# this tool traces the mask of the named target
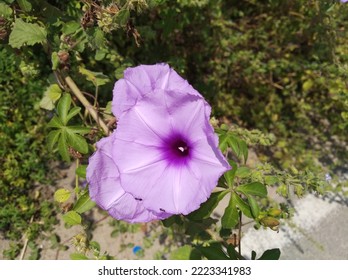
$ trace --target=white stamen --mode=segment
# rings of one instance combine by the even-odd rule
[[[183,147],[178,147],[178,149],[182,152],[186,151],[185,150],[185,148]]]

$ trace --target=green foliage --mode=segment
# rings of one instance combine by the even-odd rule
[[[346,149],[348,120],[347,61],[347,5],[339,5],[334,1],[273,1],[175,0],[80,1],[8,0],[0,4],[0,42],[5,45],[0,50],[0,142],[5,144],[0,149],[0,231],[7,239],[18,240],[24,233],[30,237],[31,258],[37,258],[41,255],[34,241],[40,231],[48,230],[54,222],[50,205],[36,188],[38,182],[45,182],[47,160],[42,155],[49,156],[57,151],[62,159],[70,164],[72,156],[77,162],[75,191],[60,189],[55,192],[54,198],[62,208],[63,220],[68,226],[79,225],[85,226],[84,213],[95,207],[86,190],[81,190],[79,178],[85,178],[87,158],[92,152],[92,146],[101,136],[114,128],[115,119],[111,116],[110,102],[114,80],[122,78],[124,69],[130,66],[167,62],[207,98],[217,119],[211,120],[219,137],[219,147],[229,160],[232,167],[219,181],[217,188],[211,196],[199,209],[187,216],[173,216],[162,223],[183,240],[172,239],[179,244],[186,244],[169,255],[175,259],[244,259],[237,245],[230,244],[234,229],[241,230],[242,219],[251,219],[257,228],[264,226],[278,231],[280,220],[291,216],[288,207],[267,200],[268,188],[275,188],[278,194],[285,197],[294,194],[300,197],[309,192],[323,193],[333,187],[323,179],[319,163],[340,165],[347,155]],[[78,252],[71,255],[72,259],[107,259],[108,255],[100,254],[100,245],[83,235],[76,235],[73,240]],[[117,222],[113,235],[139,230],[139,226]],[[247,165],[250,146],[255,150],[263,163],[253,166]],[[279,259],[280,251],[274,248],[263,253],[259,259]],[[22,247],[15,242],[4,254],[9,258],[15,258]],[[228,202],[218,221],[213,212],[225,197]],[[76,86],[69,84],[70,79],[76,81]],[[256,259],[256,253],[252,252],[251,259]],[[47,121],[45,113],[51,118],[46,126]]]
[[[12,31],[9,38],[9,44],[14,48],[19,48],[25,45],[31,46],[32,45],[39,43],[43,43],[46,39],[47,33],[45,29],[37,24],[27,23],[25,22],[21,19],[17,19],[14,24]]]
[[[55,209],[50,201],[46,201],[51,194],[48,188],[42,186],[42,184],[48,184],[52,178],[46,177],[48,168],[47,163],[52,159],[45,146],[45,127],[46,117],[36,104],[40,101],[40,97],[37,93],[42,92],[44,82],[28,80],[19,72],[20,61],[12,52],[5,48],[0,47],[0,96],[0,140],[1,144],[0,149],[0,234],[7,239],[13,240],[13,244],[4,254],[5,258],[14,258],[19,254],[20,241],[25,233],[33,243],[43,232],[51,230],[53,225],[57,222],[54,213]]]
[[[187,1],[173,1],[162,3],[140,18],[137,22],[137,27],[146,42],[142,48],[136,50],[128,49],[127,54],[132,57],[135,51],[136,59],[142,63],[153,63],[159,61],[168,61],[208,98],[216,116],[244,127],[273,133],[277,140],[276,145],[267,150],[268,159],[272,158],[279,166],[288,167],[293,164],[314,169],[315,158],[320,157],[326,161],[344,164],[346,155],[343,145],[347,140],[346,127],[340,114],[347,111],[347,90],[345,83],[347,76],[346,66],[347,60],[347,39],[346,15],[347,5],[339,5],[334,1],[307,1],[303,0],[289,1],[220,1],[213,1]],[[321,149],[326,142],[335,142],[333,135],[341,139],[341,145],[337,144],[342,153],[336,155],[336,159],[327,157],[331,149]],[[341,157],[341,162],[337,162],[337,157]],[[151,25],[147,24],[151,18]]]
[[[81,136],[90,132],[90,129],[85,127],[79,126],[68,126],[68,122],[76,115],[79,113],[81,108],[77,107],[70,109],[71,103],[71,96],[65,93],[58,103],[57,110],[57,115],[53,117],[49,123],[48,122],[48,127],[57,128],[49,133],[47,138],[48,142],[48,146],[52,151],[57,144],[59,153],[65,161],[70,162],[70,154],[74,155],[72,151],[69,154],[69,149],[73,149],[73,150],[78,152],[84,154],[88,153],[88,144],[85,138]]]

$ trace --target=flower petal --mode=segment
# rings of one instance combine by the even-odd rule
[[[113,92],[112,111],[115,116],[120,119],[121,115],[133,106],[142,98],[148,94],[158,89],[180,92],[185,95],[187,94],[202,97],[186,80],[181,77],[171,68],[167,64],[161,63],[160,64],[150,65],[143,65],[125,69],[124,78],[117,81],[115,84]]]
[[[112,157],[112,150],[114,143],[114,133],[110,137],[104,138],[97,143],[97,150],[89,160],[89,164],[87,168],[87,180],[89,183],[89,190],[91,199],[97,203],[97,205],[103,209],[108,211],[110,215],[117,219],[133,223],[138,222],[146,222],[166,218],[170,215],[161,212],[159,213],[147,210],[144,206],[142,202],[130,194],[125,192],[121,185],[119,175],[118,169]]]
[[[119,121],[113,153],[113,157],[118,159],[117,163],[123,188],[134,196],[142,199],[145,207],[151,211],[175,214],[187,214],[197,209],[209,196],[223,172],[227,171],[230,167],[217,147],[216,137],[206,114],[208,110],[205,101],[196,96],[186,95],[172,91],[156,90],[153,94],[149,94],[138,101],[136,105],[125,113]],[[168,146],[173,137],[179,137],[181,135],[191,151],[185,157],[176,159],[176,155],[172,151],[172,146]]]

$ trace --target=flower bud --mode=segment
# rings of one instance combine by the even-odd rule
[[[64,65],[68,62],[69,58],[69,53],[65,51],[59,51],[58,54],[59,62]]]
[[[276,218],[272,217],[268,217],[270,216],[266,217],[265,217],[260,220],[260,223],[265,226],[268,227],[270,227],[272,229],[278,226],[279,226],[280,223],[279,222]]]
[[[282,211],[281,209],[271,208],[270,210],[269,208],[268,215],[272,217],[276,217],[281,216],[279,215],[283,212]]]

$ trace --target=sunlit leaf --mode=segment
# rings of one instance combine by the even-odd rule
[[[80,214],[75,211],[71,210],[73,211],[69,211],[63,215],[63,218],[64,222],[71,226],[81,224],[82,220]]]
[[[47,32],[45,29],[37,24],[29,23],[24,22],[21,18],[17,18],[15,22],[11,33],[9,37],[9,44],[14,48],[19,48],[25,45],[29,45],[30,46],[38,43],[42,43],[46,40]]]
[[[251,196],[247,196],[248,201],[251,211],[252,214],[254,218],[257,218],[258,217],[260,213],[260,209],[258,205],[256,199]]]
[[[91,129],[87,127],[77,126],[68,126],[67,129],[73,133],[75,133],[83,135],[88,133],[92,130]]]
[[[62,128],[63,126],[63,124],[60,119],[56,116],[54,116],[47,125],[47,127],[56,128]]]
[[[95,206],[95,202],[91,200],[89,195],[88,192],[87,192],[82,195],[81,195],[75,204],[73,208],[74,211],[81,214],[91,209]]]
[[[88,257],[81,253],[73,253],[71,254],[70,255],[70,259],[73,260],[89,260]]]
[[[78,168],[77,167],[75,171],[76,175],[77,175],[81,178],[86,178],[86,171],[87,165],[79,165]]]
[[[69,190],[61,188],[62,189],[58,189],[54,194],[54,197],[55,201],[60,202],[58,203],[62,203],[66,201],[70,198],[71,194],[71,192]]]
[[[70,94],[65,93],[67,94],[62,95],[64,96],[59,100],[57,108],[59,118],[63,124],[64,125],[66,125],[68,121],[68,117],[67,119],[68,114],[71,104],[71,98]]]
[[[47,137],[47,141],[48,149],[52,151],[59,138],[61,131],[59,130],[53,130],[51,131],[50,131]]]
[[[10,17],[11,16],[13,12],[11,8],[9,8],[11,7],[3,3],[0,3],[0,16],[6,18]]]
[[[174,260],[189,260],[191,255],[192,247],[188,245],[183,245],[185,246],[180,247],[172,252],[169,259]]]
[[[105,84],[109,82],[110,81],[108,77],[102,73],[100,72],[94,72],[80,66],[79,68],[79,72],[86,77],[87,80],[92,82],[95,86],[100,86]]]
[[[230,164],[232,168],[226,172],[224,173],[224,177],[226,181],[228,187],[232,187],[233,185],[234,179],[236,172],[238,169],[237,164],[231,160],[229,160],[229,164]]]
[[[267,188],[262,184],[258,182],[252,182],[254,183],[250,183],[243,185],[238,186],[236,189],[237,192],[240,192],[246,195],[253,195],[262,197],[266,197],[267,195]]]
[[[67,141],[68,145],[72,147],[75,150],[83,154],[89,153],[88,152],[88,144],[86,140],[86,139],[79,135],[71,132],[69,129],[66,129],[67,133]]]
[[[47,110],[53,110],[55,106],[54,105],[57,100],[61,97],[62,91],[58,85],[56,84],[51,84],[46,90],[43,97],[40,102],[40,107]]]
[[[241,166],[243,167],[239,167],[236,171],[235,176],[239,177],[240,178],[244,178],[248,177],[251,173],[251,172],[250,168],[249,168],[245,166]]]
[[[253,218],[253,216],[251,212],[250,206],[237,194],[236,193],[232,193],[232,199],[234,199],[237,206],[242,212],[244,215],[250,218]]]
[[[68,123],[71,119],[72,118],[76,115],[81,111],[81,108],[79,107],[73,107],[68,113],[67,117],[67,121]]]
[[[223,215],[221,219],[221,223],[223,228],[230,229],[234,228],[238,223],[239,221],[239,212],[237,208],[236,207],[236,200],[231,197],[229,204],[226,208]]]

